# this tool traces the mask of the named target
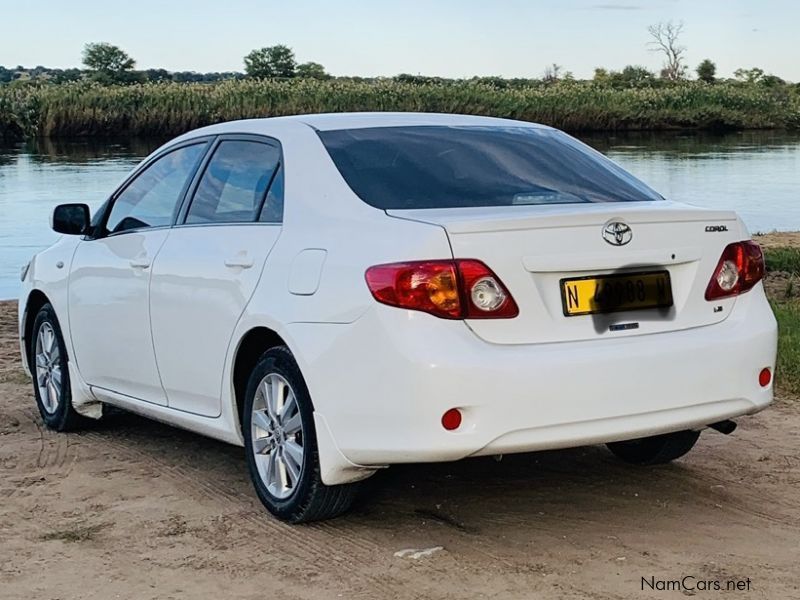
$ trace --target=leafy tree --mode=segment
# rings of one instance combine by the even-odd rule
[[[762,85],[768,87],[774,87],[786,84],[786,81],[778,76],[771,74],[767,74],[762,77],[759,82]]]
[[[623,83],[637,85],[651,82],[655,80],[655,74],[643,66],[633,65],[627,65],[619,75],[619,77]]]
[[[137,78],[134,72],[135,62],[127,53],[117,46],[103,42],[99,43],[90,43],[85,45],[83,53],[83,64],[92,71],[92,78],[102,83],[123,83],[133,81]]]
[[[618,88],[641,86],[650,86],[656,79],[655,74],[644,67],[635,65],[627,65],[621,72],[617,71],[609,71],[603,68],[596,68],[593,79],[594,81],[603,85],[609,85]]]
[[[606,83],[610,80],[610,75],[608,70],[604,68],[599,67],[594,69],[593,81],[600,83]]]
[[[148,81],[154,82],[171,81],[172,79],[172,74],[165,69],[161,68],[157,69],[148,69],[143,73]]]
[[[756,67],[749,69],[739,68],[734,73],[735,78],[748,83],[757,83],[763,78],[765,74],[763,70],[759,68]]]
[[[83,77],[83,73],[80,69],[74,68],[68,69],[48,69],[45,74],[50,77],[51,81],[54,83],[65,83],[79,80]]]
[[[244,58],[245,70],[248,76],[256,78],[289,78],[295,76],[296,63],[293,51],[288,47],[284,45],[276,45],[253,50]]]
[[[785,85],[786,81],[778,76],[771,74],[766,74],[764,70],[755,66],[754,68],[746,69],[740,68],[735,71],[734,76],[739,80],[751,84],[757,83],[767,87],[775,87]]]
[[[181,72],[176,72],[172,74],[172,79],[177,82],[183,83],[190,82],[198,82],[202,80],[202,74],[192,71],[183,71]]]
[[[667,80],[676,81],[684,78],[686,69],[683,56],[686,50],[684,46],[679,45],[678,41],[683,29],[683,22],[676,23],[670,22],[648,26],[648,31],[652,39],[649,43],[651,51],[658,52],[664,55],[665,62],[661,74],[662,78]]]
[[[709,59],[704,59],[696,68],[698,79],[707,83],[712,83],[715,81],[716,69],[715,63]]]
[[[328,79],[330,76],[321,64],[314,62],[306,62],[296,66],[295,77],[317,79]]]

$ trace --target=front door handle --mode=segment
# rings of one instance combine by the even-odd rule
[[[146,269],[150,267],[151,262],[148,258],[144,257],[141,257],[130,260],[130,266],[134,268],[142,269]]]
[[[231,268],[238,268],[247,269],[253,267],[253,259],[246,255],[242,253],[235,256],[224,261],[225,266]]]

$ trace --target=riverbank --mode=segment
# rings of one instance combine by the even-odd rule
[[[796,86],[782,85],[778,87],[730,82],[711,84],[695,81],[652,87],[615,88],[586,81],[536,85],[511,89],[480,82],[410,83],[392,80],[297,80],[241,80],[210,84],[174,83],[152,83],[121,86],[105,86],[87,83],[0,86],[0,137],[8,140],[44,136],[172,136],[203,125],[234,119],[321,112],[366,111],[412,111],[480,114],[542,123],[570,131],[697,129],[710,130],[800,128],[800,92]]]

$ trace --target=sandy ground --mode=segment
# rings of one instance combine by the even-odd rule
[[[800,247],[800,232],[770,232],[772,233],[755,234],[752,238],[765,248],[786,247],[796,248]]]
[[[705,432],[695,450],[676,464],[655,468],[633,468],[619,463],[602,447],[511,456],[498,463],[491,459],[473,459],[454,464],[394,467],[372,480],[352,514],[333,522],[293,527],[277,522],[261,509],[246,476],[242,450],[122,413],[82,433],[57,434],[44,430],[27,380],[18,368],[14,306],[0,303],[0,599],[223,598],[564,598],[717,597],[719,592],[642,591],[641,577],[669,580],[689,575],[704,580],[750,579],[750,592],[729,592],[725,597],[800,598],[800,418],[797,401],[784,397],[762,414],[743,420],[734,436]],[[442,546],[443,550],[419,559],[394,557],[396,550]]]

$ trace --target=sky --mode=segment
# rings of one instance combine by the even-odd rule
[[[125,3],[94,0],[0,0],[0,64],[7,67],[40,65],[63,68],[79,66],[84,43],[103,41],[119,45],[137,61],[137,69],[164,68],[173,71],[227,71],[243,69],[242,59],[251,49],[278,44],[291,46],[299,62],[318,61],[333,75],[388,76],[404,73],[449,77],[496,76],[511,77],[540,77],[549,64],[556,63],[580,78],[590,78],[596,66],[618,70],[631,63],[659,71],[662,58],[647,48],[648,25],[662,21],[683,21],[687,63],[692,70],[705,57],[717,63],[718,76],[730,77],[736,68],[757,66],[791,81],[800,81],[800,37],[796,31],[800,18],[800,3],[796,0],[411,0],[213,0],[140,0]]]

